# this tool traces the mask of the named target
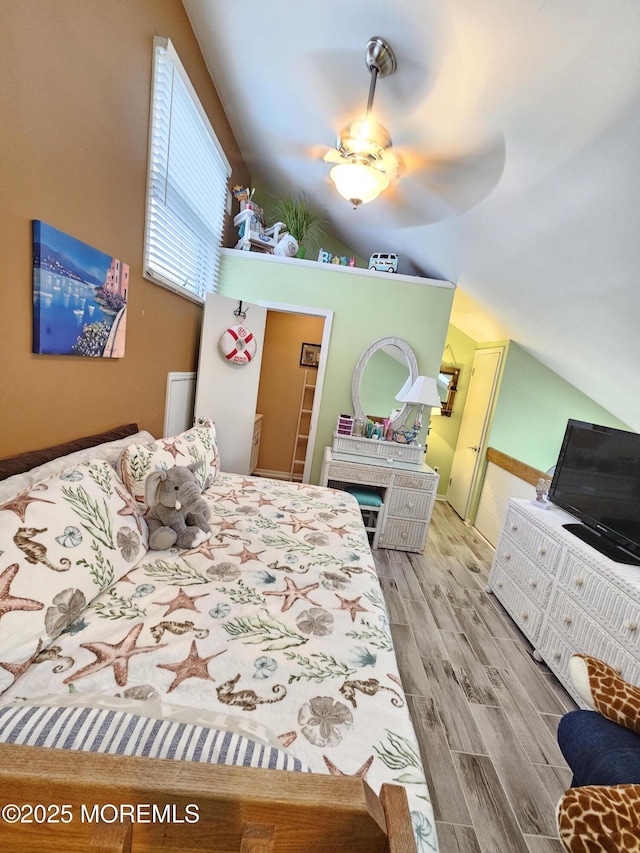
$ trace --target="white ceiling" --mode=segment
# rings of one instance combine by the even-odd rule
[[[397,251],[401,260],[400,271],[448,279],[459,286],[452,322],[478,341],[509,337],[636,430],[640,430],[640,238],[640,3],[636,0],[345,0],[257,3],[253,0],[183,0],[212,76],[255,184],[274,195],[301,191],[327,213],[333,232],[364,258],[374,251]],[[363,114],[370,83],[364,57],[367,40],[375,34],[386,38],[398,57],[396,74],[378,81],[374,108],[407,163],[403,177],[379,199],[354,211],[335,191],[321,157],[346,122]]]

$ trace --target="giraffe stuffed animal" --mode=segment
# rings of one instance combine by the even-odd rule
[[[623,784],[619,785],[592,785],[571,788],[562,796],[557,809],[557,823],[560,837],[568,853],[640,853],[640,784]],[[616,670],[602,661],[584,654],[572,656],[569,666],[571,680],[581,699],[594,711],[625,728],[640,734],[640,688],[627,683]]]
[[[617,786],[591,786],[569,789],[563,796],[558,804],[557,821],[560,838],[569,853],[640,853],[640,785],[621,785]]]
[[[572,656],[569,665],[569,671],[572,682],[579,695],[591,709],[625,727],[640,734],[640,688],[632,685],[625,681],[616,670],[602,661],[586,655],[580,654]]]

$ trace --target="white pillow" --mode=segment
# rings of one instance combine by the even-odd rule
[[[68,468],[91,459],[103,459],[107,461],[114,467],[123,449],[132,443],[155,442],[154,436],[145,431],[141,431],[132,435],[99,445],[74,452],[50,461],[21,474],[17,474],[0,481],[0,503],[4,502],[20,493],[29,489],[35,484]]]
[[[148,474],[155,470],[188,465],[203,459],[204,465],[194,473],[203,490],[206,482],[217,477],[219,470],[219,460],[215,425],[208,419],[202,423],[174,436],[150,442],[129,444],[121,453],[116,468],[126,488],[134,497],[143,513],[147,508],[145,497],[145,482]]]

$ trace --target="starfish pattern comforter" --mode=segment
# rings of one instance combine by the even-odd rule
[[[315,772],[363,776],[376,792],[384,781],[402,784],[406,788],[419,851],[437,850],[433,815],[416,740],[399,677],[385,607],[357,502],[347,493],[314,486],[220,473],[204,493],[212,511],[210,539],[191,550],[149,551],[132,569],[88,604],[66,600],[58,602],[66,627],[44,654],[40,654],[0,698],[0,704],[31,702],[68,694],[165,701],[173,706],[223,712],[269,732],[273,742]]]

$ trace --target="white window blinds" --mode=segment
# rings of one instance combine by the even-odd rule
[[[218,271],[230,166],[171,42],[167,39],[155,38],[149,155],[144,270],[146,278],[203,299],[208,291],[217,291]]]

